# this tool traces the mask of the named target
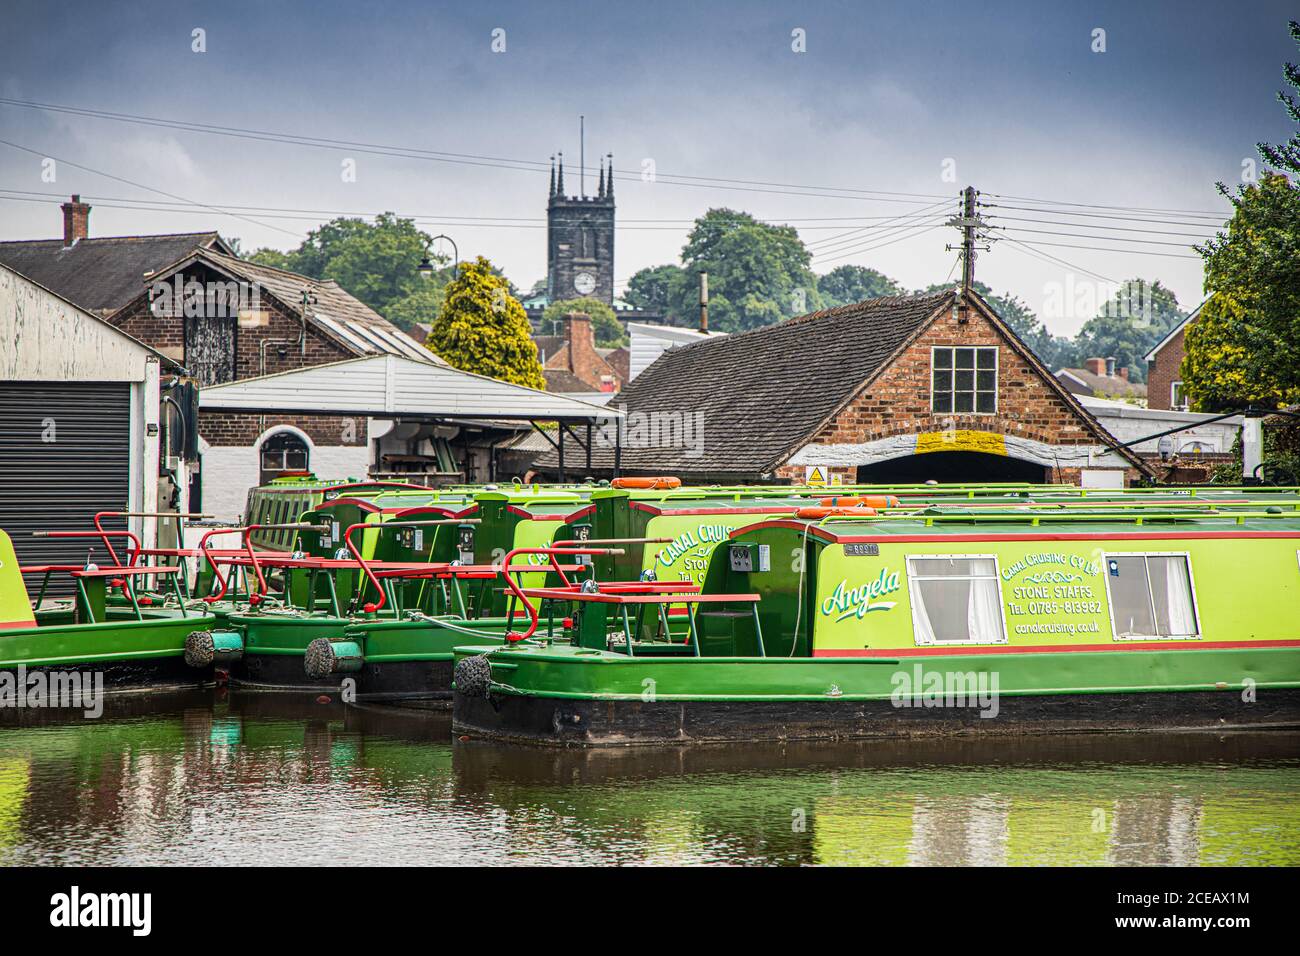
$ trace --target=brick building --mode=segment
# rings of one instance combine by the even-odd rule
[[[1181,366],[1184,355],[1186,330],[1199,314],[1205,303],[1202,303],[1183,320],[1168,332],[1144,357],[1148,365],[1148,407],[1155,409],[1174,410],[1187,410],[1187,403],[1183,393],[1181,377]]]
[[[153,273],[134,298],[109,317],[110,323],[179,362],[201,388],[366,356],[391,354],[430,364],[441,361],[331,280],[319,280],[252,263],[212,249],[198,248]],[[365,416],[202,413],[198,419],[200,465],[189,487],[189,507],[232,516],[239,513],[246,490],[284,470],[312,470],[327,477],[366,476],[371,465],[369,422]]]
[[[0,242],[0,262],[100,318],[112,315],[139,295],[147,278],[196,249],[209,249],[229,255],[234,253],[215,231],[175,234],[92,237],[88,235],[91,206],[82,202],[79,195],[72,195],[71,201],[62,205],[64,231],[62,238]]]
[[[1083,368],[1063,368],[1056,371],[1056,376],[1068,390],[1077,395],[1128,400],[1145,401],[1147,394],[1146,384],[1130,381],[1128,367],[1116,367],[1116,358],[1086,358]]]
[[[562,393],[617,392],[628,380],[628,352],[626,348],[596,348],[591,318],[583,313],[571,313],[565,316],[564,334],[560,336],[534,336],[547,385],[547,391]]]
[[[801,481],[813,465],[850,482],[1073,481],[1096,486],[1123,484],[1149,472],[1147,464],[1116,441],[977,294],[953,291],[925,295],[886,297],[797,317],[778,325],[667,350],[620,394],[615,403],[627,413],[620,461],[626,474],[675,474],[692,481]],[[609,474],[613,454],[602,448],[595,472]],[[554,464],[545,455],[537,464],[544,472]]]

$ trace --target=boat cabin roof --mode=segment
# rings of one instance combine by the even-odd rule
[[[1300,513],[1289,511],[1190,509],[1168,509],[1150,507],[1143,509],[1036,510],[1018,511],[940,511],[909,514],[882,514],[874,517],[834,516],[822,519],[776,518],[748,525],[731,532],[732,539],[763,528],[790,528],[826,543],[882,542],[891,538],[908,539],[955,537],[982,539],[1023,536],[1103,538],[1169,532],[1174,528],[1189,537],[1259,535],[1300,538]]]

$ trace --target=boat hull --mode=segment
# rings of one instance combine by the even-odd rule
[[[660,660],[558,648],[519,648],[493,654],[492,687],[487,693],[456,687],[452,725],[455,734],[556,746],[616,746],[737,741],[843,739],[876,737],[983,736],[1154,730],[1204,730],[1300,727],[1300,653],[1293,648],[1076,654],[962,655],[927,660],[919,672],[915,661],[828,658],[796,660],[695,658]],[[960,674],[973,693],[965,697],[925,691],[929,674]],[[484,648],[461,648],[461,659],[484,652]]]
[[[231,625],[240,629],[246,637],[243,658],[230,666],[231,683],[249,689],[318,694],[354,694],[359,701],[420,700],[435,708],[451,709],[454,648],[468,639],[464,631],[449,629],[434,621],[404,620],[361,621],[337,618],[303,618],[252,615],[231,617]],[[318,678],[308,675],[305,662],[310,643],[320,638],[354,643],[364,655],[359,669]],[[473,621],[474,641],[501,643],[490,635],[506,631],[505,619]]]
[[[52,624],[31,628],[11,628],[0,631],[0,671],[16,673],[20,667],[25,673],[101,675],[105,692],[200,686],[214,681],[213,667],[193,668],[185,663],[185,639],[193,631],[211,629],[215,623],[213,616],[160,616],[143,620],[121,620],[92,624]]]

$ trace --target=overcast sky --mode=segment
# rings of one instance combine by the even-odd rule
[[[586,115],[588,166],[610,151],[619,170],[616,278],[624,281],[641,267],[676,261],[691,219],[720,204],[798,226],[820,274],[845,262],[872,266],[913,288],[950,278],[955,230],[922,227],[937,220],[881,218],[952,210],[962,185],[980,188],[993,216],[1046,219],[1036,224],[1001,218],[1006,234],[977,263],[977,278],[1026,300],[1059,333],[1072,333],[1087,316],[1053,305],[1060,288],[1105,279],[1159,278],[1190,308],[1201,300],[1201,263],[1181,243],[1208,232],[1208,213],[1228,209],[1213,183],[1237,183],[1259,140],[1283,141],[1293,130],[1275,99],[1284,60],[1297,58],[1285,25],[1295,6],[1276,0],[1234,5],[1203,2],[1027,3],[488,2],[134,3],[6,1],[0,41],[0,97],[325,140],[322,147],[210,134],[0,104],[0,138],[32,152],[0,144],[0,239],[52,237],[61,232],[57,195],[92,196],[91,235],[218,230],[253,247],[290,248],[330,214],[395,210],[457,240],[462,257],[486,254],[525,290],[545,272],[546,161],[563,149],[570,191],[577,191],[578,115]],[[112,207],[115,200],[258,207],[238,217],[203,208],[180,211]],[[1008,195],[1084,205],[1076,217],[1009,209]],[[458,162],[379,154],[338,141],[459,154]],[[1126,252],[1068,248],[1082,245],[1116,247],[1115,235],[1141,239]],[[1186,215],[1123,211],[1139,208],[1189,211]],[[207,51],[193,52],[199,28]]]

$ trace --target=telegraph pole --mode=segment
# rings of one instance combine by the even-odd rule
[[[974,265],[978,249],[986,251],[990,247],[978,245],[979,240],[984,237],[981,231],[987,223],[977,213],[977,190],[969,185],[962,192],[962,207],[960,215],[949,220],[947,225],[960,229],[962,236],[962,242],[960,247],[949,245],[945,248],[949,251],[960,248],[962,263],[962,274],[961,287],[964,292],[970,292],[974,279]]]

